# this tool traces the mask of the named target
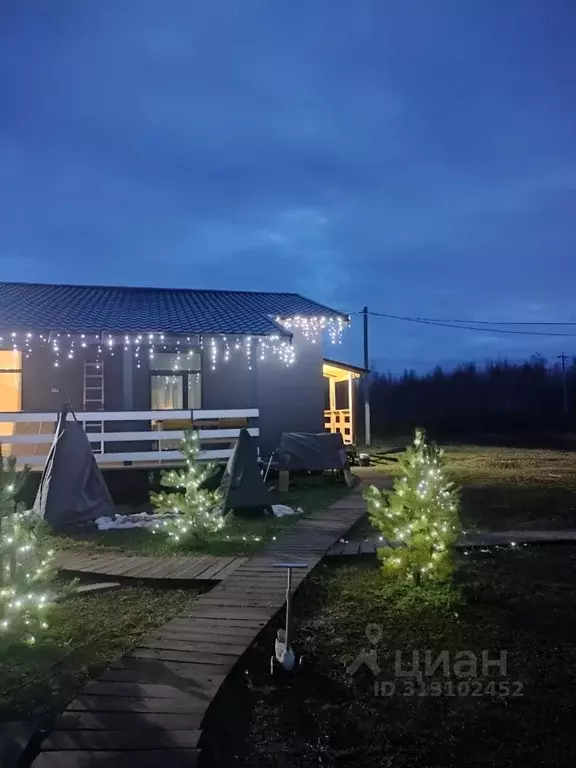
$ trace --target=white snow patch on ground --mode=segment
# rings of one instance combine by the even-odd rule
[[[299,514],[303,514],[304,510],[300,507],[294,509],[286,505],[272,505],[272,509],[274,516],[280,518],[286,516],[294,515]]]
[[[164,514],[134,513],[129,515],[117,514],[112,517],[105,516],[97,518],[95,521],[97,528],[102,531],[111,530],[117,530],[139,528],[150,528],[157,524],[165,521],[171,519],[172,515]]]

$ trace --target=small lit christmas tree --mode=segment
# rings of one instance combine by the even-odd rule
[[[443,452],[433,443],[428,443],[423,429],[416,429],[413,445],[406,449],[400,458],[401,476],[394,482],[393,491],[382,491],[373,486],[366,490],[364,496],[368,504],[370,521],[394,547],[385,547],[379,550],[385,572],[406,578],[418,584],[425,580],[441,581],[449,577],[452,569],[452,546],[459,533],[459,494],[453,484],[447,481],[443,473]]]
[[[167,514],[167,519],[155,527],[152,531],[162,530],[177,542],[184,536],[194,536],[202,538],[221,529],[224,525],[221,495],[219,489],[212,491],[203,487],[204,482],[213,475],[216,469],[215,462],[198,462],[199,444],[198,432],[186,431],[180,449],[186,460],[186,468],[167,471],[162,474],[161,485],[174,490],[151,493],[151,501],[158,512]]]
[[[44,525],[32,511],[25,511],[23,505],[15,502],[28,477],[29,468],[17,472],[15,457],[3,458],[0,449],[0,638],[8,636],[12,639],[21,639],[33,645],[39,631],[48,627],[44,617],[53,593],[46,589],[53,574],[52,563],[53,551],[48,549],[48,538],[44,532]]]

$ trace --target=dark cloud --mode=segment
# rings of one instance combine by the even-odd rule
[[[3,278],[297,290],[351,312],[365,305],[391,313],[532,319],[573,319],[572,294],[576,234],[572,223],[576,190],[576,109],[573,102],[576,18],[570,3],[543,4],[534,0],[438,0],[345,2],[341,0],[191,3],[187,0],[101,0],[83,3],[6,0],[0,10],[0,263]],[[372,340],[380,367],[429,366],[433,361],[557,350],[560,341],[456,332],[373,320]],[[342,350],[358,360],[359,323]]]

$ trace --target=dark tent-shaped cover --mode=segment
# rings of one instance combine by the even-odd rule
[[[101,516],[113,516],[115,512],[114,505],[100,470],[97,464],[87,436],[82,426],[76,419],[67,420],[68,409],[64,409],[59,416],[54,439],[47,460],[34,505],[34,510],[56,530],[79,523],[94,520]]]
[[[276,452],[279,469],[296,471],[300,470],[317,471],[334,469],[341,470],[347,466],[347,455],[341,434],[324,432],[315,434],[303,433],[282,433],[280,445]]]
[[[246,429],[241,429],[235,448],[222,477],[221,488],[223,495],[223,503],[224,509],[263,508],[270,506],[271,502],[269,492],[262,477],[258,462],[258,456],[256,444]]]

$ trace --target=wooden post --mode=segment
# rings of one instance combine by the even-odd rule
[[[282,493],[288,492],[289,490],[290,474],[288,470],[279,470],[279,476],[278,491]]]
[[[331,376],[328,377],[329,385],[329,398],[330,420],[330,432],[333,433],[336,431],[335,421],[336,415],[335,416],[336,406],[336,386],[335,379]]]
[[[348,374],[348,402],[349,414],[350,436],[350,440],[352,444],[355,444],[354,423],[354,408],[353,385],[353,375],[351,371]]]

